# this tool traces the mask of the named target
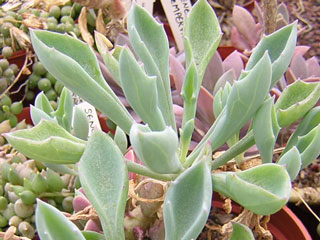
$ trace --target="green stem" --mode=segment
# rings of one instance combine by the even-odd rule
[[[221,166],[225,164],[230,160],[242,153],[255,144],[254,135],[253,136],[253,131],[250,131],[248,134],[237,143],[230,148],[223,154],[213,161],[212,168],[212,170],[216,169]]]
[[[63,197],[74,196],[74,193],[60,192],[45,192],[43,193],[42,193],[37,196],[38,198],[51,197]]]
[[[174,180],[177,176],[177,174],[160,174],[156,173],[141,165],[130,161],[128,161],[126,162],[128,169],[128,171],[136,173],[140,175],[146,176],[157,180],[164,181],[170,181]]]

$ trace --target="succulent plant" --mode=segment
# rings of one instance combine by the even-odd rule
[[[181,125],[177,130],[170,89],[168,40],[162,27],[141,7],[133,5],[128,17],[128,32],[134,53],[127,47],[118,47],[112,56],[107,50],[107,39],[100,34],[96,35],[97,46],[109,70],[122,89],[130,105],[144,123],[137,123],[105,81],[94,53],[88,45],[69,36],[40,30],[31,30],[31,37],[35,52],[48,71],[69,89],[93,105],[112,120],[124,134],[118,134],[118,141],[97,129],[87,142],[72,135],[58,122],[45,117],[34,128],[5,134],[6,139],[17,150],[40,161],[58,164],[69,164],[79,162],[79,176],[85,195],[97,213],[105,239],[125,239],[125,212],[128,196],[129,182],[128,171],[160,181],[167,186],[163,206],[163,222],[165,230],[165,239],[195,239],[204,227],[210,211],[213,190],[227,196],[255,214],[270,215],[280,210],[288,201],[291,190],[291,182],[300,170],[316,158],[319,153],[319,121],[312,109],[320,97],[319,83],[305,83],[300,81],[287,87],[276,103],[269,93],[286,71],[294,53],[297,35],[297,22],[288,25],[268,36],[264,36],[254,49],[244,69],[236,81],[223,84],[217,89],[214,107],[215,121],[191,153],[188,151],[195,125],[195,116],[199,94],[207,66],[218,46],[221,36],[218,20],[209,4],[204,0],[198,0],[188,17],[184,32],[186,59],[186,71],[181,90],[183,102],[183,112]],[[53,238],[84,239],[87,232],[83,233],[58,210],[39,200],[36,211],[37,230],[41,239]],[[238,172],[217,172],[213,171],[234,158],[239,165],[244,162],[243,153],[255,143],[258,147],[263,164]],[[296,138],[276,163],[272,162],[274,146],[280,129],[302,118],[299,128],[292,137]],[[133,150],[143,165],[125,158],[122,143],[126,133],[129,137]],[[249,239],[254,239],[247,227],[234,223],[233,239],[238,239],[242,233]],[[227,141],[230,148],[214,160],[212,153]],[[252,119],[252,123],[246,135],[239,140],[238,133]],[[142,224],[132,228],[138,234],[142,234]],[[42,113],[35,113],[34,117],[42,118]]]

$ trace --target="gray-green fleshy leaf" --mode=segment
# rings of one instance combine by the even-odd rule
[[[136,53],[143,63],[146,73],[150,76],[156,76],[157,78],[158,105],[161,111],[167,126],[171,126],[175,131],[176,127],[175,120],[173,111],[170,85],[169,70],[169,46],[166,34],[162,25],[157,22],[146,10],[136,4],[134,4],[128,16],[128,29],[130,41]]]
[[[295,147],[293,147],[288,151],[279,159],[278,164],[283,165],[285,166],[287,170],[292,181],[295,179],[299,172],[301,168],[301,159],[300,154],[297,148]]]
[[[40,239],[47,240],[67,239],[70,240],[85,240],[85,238],[80,231],[77,226],[73,223],[66,217],[56,208],[38,199],[37,201],[36,214],[36,222],[37,232],[40,238]]]
[[[157,173],[164,174],[175,173],[183,169],[177,155],[178,143],[178,136],[171,127],[167,127],[162,131],[151,131],[149,127],[145,125],[137,124],[133,124],[130,133],[130,141],[135,152],[141,161],[151,170]]]
[[[193,7],[187,18],[184,30],[185,39],[186,59],[187,65],[188,67],[192,60],[194,61],[198,69],[200,83],[201,83],[207,66],[216,50],[219,44],[222,35],[220,27],[219,22],[212,8],[206,0],[199,0]]]
[[[301,136],[305,135],[320,123],[320,106],[317,106],[309,111],[304,117],[302,121],[300,122],[298,126],[294,132],[290,137],[288,141],[285,149],[283,153],[283,154],[293,147],[292,146],[296,145],[299,136]]]
[[[82,233],[86,240],[105,240],[105,239],[104,235],[97,232],[91,231],[84,231],[80,232]]]
[[[254,68],[254,67],[267,51],[270,57],[272,65],[272,78],[270,88],[270,90],[286,71],[291,61],[296,46],[297,36],[297,21],[291,24],[286,26],[267,36],[263,36],[262,40],[258,44],[254,49],[252,54],[250,57],[245,70],[249,71]]]
[[[320,143],[320,125],[314,127],[309,133],[301,137],[298,137],[298,141],[296,145],[300,153],[302,164],[301,169],[305,168],[308,165],[316,159],[320,153],[320,147],[319,149]]]
[[[287,202],[290,196],[291,190],[291,180],[284,166],[271,163],[266,163],[241,172],[226,172],[216,173],[212,175],[214,190],[230,198],[249,210],[260,215],[270,215],[280,210]]]
[[[32,105],[30,105],[30,111],[31,119],[34,125],[38,125],[42,119],[54,121],[56,121],[53,117],[49,115],[42,110]]]
[[[87,140],[88,135],[89,131],[89,123],[87,117],[85,113],[79,106],[75,106],[74,108],[73,119],[73,125],[72,123],[74,134],[75,136],[83,140]]]
[[[273,158],[274,145],[278,135],[280,128],[277,121],[276,116],[275,108],[273,103],[274,99],[269,97],[260,108],[255,115],[253,119],[253,130],[255,141],[261,156],[263,163],[271,163]]]
[[[166,240],[185,240],[196,239],[201,232],[207,220],[210,211],[212,195],[211,169],[207,161],[200,161],[185,171],[175,180],[171,184],[166,194],[164,205],[164,217]]]
[[[71,91],[64,87],[61,93],[59,100],[58,107],[56,111],[51,114],[54,116],[55,116],[59,124],[65,128],[66,130],[70,132],[71,131],[71,127],[73,111],[73,105],[74,107],[72,95]]]
[[[121,85],[125,95],[131,106],[144,122],[148,124],[152,130],[163,130],[166,125],[162,114],[158,105],[158,94],[156,85],[157,77],[150,77],[144,73],[143,69],[141,68],[128,48],[122,50],[120,57],[120,75]]]
[[[271,79],[271,64],[267,52],[264,55],[246,77],[234,83],[231,89],[226,105],[213,126],[202,140],[203,144],[209,137],[213,151],[220,147],[224,143],[232,136],[238,132],[253,116],[263,102],[268,93]]]
[[[85,151],[80,161],[79,170],[80,181],[89,200],[98,214],[100,219],[102,228],[106,239],[124,239],[124,215],[128,191],[128,172],[123,155],[117,146],[108,135],[98,130],[95,130],[89,140]]]
[[[54,110],[51,105],[47,97],[44,93],[45,92],[41,92],[36,96],[35,103],[35,107],[40,109],[50,116]]]
[[[38,125],[30,129],[21,130],[10,133],[5,134],[5,137],[12,146],[17,150],[26,156],[33,159],[39,161],[52,163],[67,164],[74,163],[78,162],[85,148],[85,141],[82,140],[73,136],[55,122],[47,120],[42,120]]]
[[[52,163],[44,162],[44,164],[46,167],[51,169],[52,170],[60,173],[63,174],[78,175],[77,171],[74,169],[67,166],[69,165],[60,164],[56,164]]]
[[[96,45],[101,56],[102,57],[105,64],[110,73],[118,85],[121,86],[120,77],[120,69],[118,60],[115,58],[109,50],[107,44],[109,41],[104,35],[96,31],[95,32],[95,39]]]
[[[230,240],[255,240],[254,236],[250,228],[247,226],[243,224],[235,222],[232,222],[233,229],[232,234],[230,238]]]
[[[215,117],[215,118],[219,118],[218,117],[222,111],[226,104],[231,90],[231,86],[229,82],[226,82],[225,86],[220,88],[217,92],[215,96],[214,97],[214,102],[213,109]]]
[[[98,62],[93,52],[88,45],[72,37],[51,32],[38,30],[32,30],[30,33],[33,47],[37,55],[47,70],[58,80],[80,97],[94,106],[119,126],[127,133],[129,133],[131,125],[134,120],[104,80],[98,64]]]
[[[192,134],[194,130],[194,119],[191,119],[185,123],[182,129],[180,129],[180,161],[184,162],[188,152],[190,143],[191,142]]]
[[[302,81],[296,81],[285,89],[279,98],[276,104],[278,121],[280,126],[283,127],[287,126],[304,116],[317,102],[320,96],[320,83],[306,83]]]
[[[121,152],[124,154],[126,153],[128,144],[127,141],[127,137],[123,130],[118,126],[117,125],[114,137],[114,141],[117,145]]]
[[[213,96],[215,96],[217,92],[220,88],[225,86],[227,82],[231,85],[235,82],[236,78],[235,72],[234,69],[231,68],[222,75],[217,81],[214,87],[213,92]]]
[[[198,80],[198,76],[196,67],[194,61],[193,63],[192,61],[187,70],[183,84],[181,92],[181,95],[184,101],[184,108],[182,126],[183,127],[189,120],[194,118],[196,113],[197,103],[198,96],[200,88],[200,84]]]

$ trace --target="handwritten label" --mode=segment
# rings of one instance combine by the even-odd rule
[[[152,16],[153,13],[153,7],[155,0],[136,0],[136,3],[141,6],[145,8]]]
[[[181,51],[184,49],[183,40],[183,34],[185,22],[188,15],[191,10],[192,5],[190,0],[161,0],[161,2],[169,23],[174,37],[179,51]]]
[[[89,125],[89,130],[88,137],[91,136],[91,135],[95,129],[97,129],[101,130],[101,128],[97,113],[95,107],[90,104],[82,99],[80,97],[73,93],[73,98],[75,106],[76,105],[82,110],[84,111],[87,117]]]

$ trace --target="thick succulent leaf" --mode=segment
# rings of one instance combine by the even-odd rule
[[[273,158],[274,145],[276,141],[280,128],[277,121],[276,116],[275,108],[273,103],[274,99],[269,97],[260,108],[255,115],[253,119],[253,130],[255,141],[260,153],[263,163],[271,163]]]
[[[143,8],[134,3],[128,17],[128,29],[130,41],[134,48],[136,53],[142,61],[147,74],[150,76],[156,76],[157,80],[158,104],[167,125],[171,126],[174,130],[176,128],[172,104],[169,74],[169,46],[167,37],[163,27]]]
[[[40,239],[47,240],[67,239],[74,240],[85,240],[85,238],[75,224],[73,223],[66,217],[56,208],[38,199],[37,201],[36,214],[36,222],[37,232],[40,238]]]
[[[184,30],[184,35],[188,40],[189,44],[185,43],[186,55],[186,60],[188,67],[192,60],[194,61],[198,69],[199,77],[200,82],[201,82],[208,64],[216,50],[219,44],[222,35],[220,27],[219,22],[212,8],[206,0],[198,0],[192,9],[188,16]]]
[[[127,137],[123,130],[118,126],[117,125],[114,137],[114,142],[115,142],[122,153],[125,154],[127,150],[127,145],[128,145],[127,141]]]
[[[44,93],[45,92],[41,92],[36,96],[35,103],[35,107],[40,109],[50,116],[51,116],[51,114],[54,110],[51,105],[48,99]]]
[[[292,181],[295,179],[299,172],[301,168],[301,159],[300,154],[297,148],[295,147],[293,147],[288,151],[279,159],[278,164],[283,165],[285,166],[287,170]]]
[[[234,69],[234,72],[237,80],[240,76],[242,71],[243,71],[244,67],[243,61],[240,53],[236,50],[230,54],[223,62],[223,67],[225,72],[229,71],[230,69]]]
[[[30,111],[31,119],[34,125],[38,125],[42,119],[54,121],[56,121],[53,117],[49,115],[42,110],[32,105],[30,105]]]
[[[193,131],[194,131],[194,119],[191,119],[185,123],[183,127],[183,128],[180,129],[180,157],[181,155],[180,159],[183,163],[185,160],[185,156],[187,155],[189,148]]]
[[[60,173],[63,174],[78,175],[78,172],[72,168],[67,165],[61,164],[57,164],[45,162],[44,164],[46,167],[51,169],[52,170]]]
[[[58,107],[56,111],[51,114],[56,117],[58,121],[58,123],[62,126],[68,131],[70,132],[71,131],[71,127],[73,112],[73,105],[74,107],[72,95],[71,91],[64,87],[61,93],[59,100]]]
[[[188,240],[197,238],[204,226],[207,220],[210,211],[212,195],[211,170],[209,164],[205,161],[200,161],[182,173],[176,180],[172,182],[166,194],[164,205],[164,218],[166,239],[169,240],[183,239]]]
[[[317,102],[320,96],[320,83],[306,83],[302,81],[296,81],[296,82],[288,86],[283,92],[278,100],[276,104],[277,112],[277,116],[280,126],[283,127],[287,126],[304,116]]]
[[[95,39],[98,50],[107,68],[118,85],[121,86],[120,77],[120,69],[118,60],[115,58],[109,50],[109,47],[112,47],[112,43],[102,34],[96,31],[95,32]]]
[[[297,39],[297,22],[295,22],[267,36],[264,36],[262,39],[254,49],[252,54],[246,66],[246,71],[251,70],[258,62],[260,58],[262,58],[267,50],[271,60],[272,66],[272,80],[270,86],[270,90],[285,72],[289,64],[294,53],[295,48]]]
[[[260,165],[244,171],[238,172],[228,172],[216,173],[212,175],[213,186],[215,191],[219,192],[232,199],[247,209],[259,215],[270,215],[280,210],[287,202],[290,196],[291,190],[291,182],[290,177],[284,167],[280,165],[271,163]]]
[[[51,32],[38,30],[34,30],[30,32],[33,46],[36,53],[39,58],[48,71],[57,79],[63,83],[68,88],[86,101],[93,105],[107,116],[128,134],[132,123],[134,121],[131,116],[103,79],[98,63],[93,52],[88,45],[72,37]]]
[[[82,233],[85,238],[85,240],[105,240],[105,239],[104,235],[101,234],[97,232],[91,231],[82,231]]]
[[[16,149],[28,157],[39,161],[53,163],[68,164],[78,162],[85,148],[85,141],[82,140],[73,136],[55,122],[46,120],[42,120],[38,125],[30,129],[21,130],[6,134],[5,136],[9,143]]]
[[[315,56],[312,57],[307,60],[308,74],[308,76],[315,76],[319,77],[320,75],[320,64],[319,66],[318,58]]]
[[[167,127],[162,131],[151,131],[149,127],[145,125],[133,124],[133,125],[130,131],[130,141],[135,152],[141,161],[151,170],[157,173],[165,174],[168,173],[175,173],[183,169],[177,155],[178,143],[178,138],[176,134],[171,127]]]
[[[303,119],[298,126],[295,131],[290,137],[288,141],[285,149],[283,153],[284,153],[291,149],[293,147],[292,146],[296,145],[299,136],[301,136],[305,135],[320,123],[320,106],[317,106],[309,111],[304,117]]]
[[[96,130],[89,139],[86,149],[80,161],[79,170],[80,182],[83,187],[87,197],[97,212],[99,216],[104,233],[106,239],[124,239],[124,214],[128,191],[128,172],[123,155],[110,137],[106,134],[98,130]]]
[[[86,114],[80,107],[76,106],[74,107],[73,124],[73,129],[75,136],[83,140],[87,140],[88,135],[89,131],[89,123]]]
[[[302,54],[295,54],[290,64],[290,68],[296,79],[304,79],[308,77],[308,72],[307,63]]]
[[[132,54],[131,54],[129,49],[126,48],[121,51],[120,57],[120,75],[121,85],[125,95],[131,106],[144,122],[148,124],[152,130],[163,130],[166,125],[162,114],[158,105],[158,94],[156,85],[157,77],[150,77],[145,74],[143,70],[139,65]]]
[[[232,222],[233,230],[232,234],[230,238],[230,240],[255,240],[254,236],[250,228],[247,226],[243,224],[235,222]]]
[[[316,159],[320,153],[320,147],[319,149],[320,143],[320,125],[319,125],[314,128],[307,134],[301,137],[298,137],[298,141],[296,146],[301,154],[302,167],[300,168],[304,168]]]
[[[217,81],[225,71],[221,57],[219,53],[217,51],[212,57],[206,69],[202,82],[202,86],[206,88],[211,94]]]
[[[219,79],[216,84],[213,91],[213,96],[215,96],[220,88],[226,86],[224,85],[228,82],[231,86],[233,84],[236,79],[236,75],[234,70],[232,69],[230,69],[224,73]]]
[[[215,117],[217,118],[220,114],[225,106],[231,90],[231,85],[227,81],[225,85],[224,87],[219,89],[220,90],[216,93],[215,97],[213,109]]]
[[[213,151],[215,150],[228,140],[231,136],[235,134],[247,123],[263,102],[268,93],[271,79],[271,64],[267,52],[265,54],[251,71],[247,75],[246,77],[234,83],[232,87],[226,104],[225,111],[222,111],[212,128],[210,129],[202,142],[206,141],[209,137]]]

